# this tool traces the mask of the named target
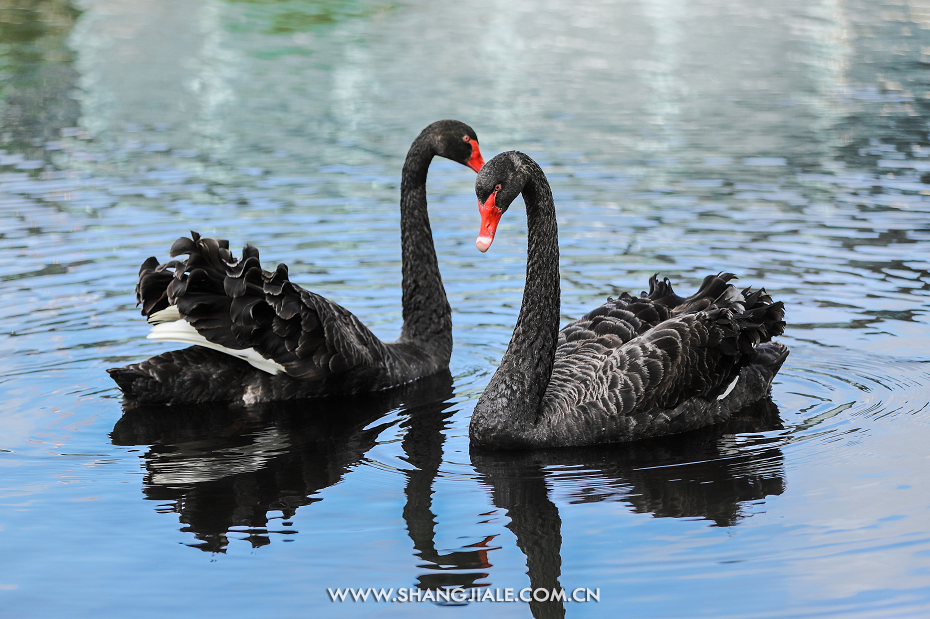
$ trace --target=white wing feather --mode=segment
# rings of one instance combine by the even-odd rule
[[[180,320],[181,318],[177,305],[172,305],[164,309],[153,313],[147,319],[148,323],[153,325]]]
[[[273,375],[285,372],[285,368],[276,362],[265,358],[253,349],[232,349],[210,342],[196,331],[187,321],[182,319],[169,322],[159,322],[153,325],[151,331],[146,337],[150,340],[179,342],[207,347],[244,360],[256,368]],[[177,312],[176,306],[172,306],[163,311],[154,313],[149,320],[164,312],[168,312],[173,308]]]
[[[729,395],[735,387],[739,379],[739,375],[737,375],[729,385],[725,391],[725,392],[718,396],[717,399],[718,401],[723,399]]]

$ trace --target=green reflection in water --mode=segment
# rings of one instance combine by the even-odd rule
[[[275,35],[289,35],[308,32],[323,27],[332,26],[351,19],[366,19],[389,11],[394,8],[394,4],[381,1],[333,0],[329,1],[311,0],[225,0],[231,4],[248,5],[248,10],[243,14],[241,22],[229,25],[229,30],[233,32],[258,32]]]
[[[72,3],[64,0],[20,0],[0,5],[0,124],[0,139],[11,148],[20,152],[29,151],[46,140],[60,137],[62,128],[75,126],[80,113],[79,103],[72,97],[78,75],[73,65],[75,54],[67,45],[67,38],[81,13]]]

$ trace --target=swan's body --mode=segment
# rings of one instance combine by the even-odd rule
[[[142,362],[108,371],[128,398],[163,403],[221,401],[246,403],[375,391],[401,385],[446,368],[452,351],[451,310],[442,284],[427,211],[426,181],[429,164],[436,154],[457,161],[478,171],[483,163],[474,130],[461,122],[448,120],[431,124],[413,142],[403,167],[401,187],[401,226],[404,322],[399,340],[384,344],[352,314],[340,306],[289,281],[287,265],[281,264],[272,273],[261,268],[257,249],[248,245],[237,260],[229,250],[227,241],[193,236],[179,239],[171,248],[171,257],[186,254],[187,258],[161,264],[153,257],[143,262],[136,291],[143,313],[154,325],[149,339],[185,342],[196,346],[159,355]]]
[[[768,340],[784,331],[782,303],[775,303],[763,292],[739,291],[727,282],[733,275],[708,276],[698,293],[686,299],[676,296],[667,281],[650,280],[650,291],[636,298],[624,293],[559,331],[560,306],[557,227],[551,191],[544,173],[530,157],[514,151],[495,156],[480,172],[475,186],[483,221],[477,247],[485,252],[493,239],[499,219],[519,193],[523,193],[528,219],[528,251],[527,280],[520,314],[507,353],[476,406],[470,425],[470,437],[477,447],[522,448],[589,445],[620,442],[690,430],[724,420],[736,410],[767,395],[772,380],[788,353],[783,345]]]

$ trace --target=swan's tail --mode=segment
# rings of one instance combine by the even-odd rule
[[[774,302],[764,289],[753,292],[748,288],[740,292],[731,286],[713,303],[713,308],[709,312],[723,329],[724,338],[720,348],[727,354],[754,354],[758,346],[783,333],[786,325],[784,318],[784,306],[782,302]]]
[[[650,290],[642,296],[672,309],[672,316],[688,314],[706,311],[724,328],[726,344],[722,347],[726,354],[750,354],[760,344],[782,334],[785,327],[783,303],[773,301],[763,288],[754,292],[749,288],[740,291],[728,282],[737,278],[732,272],[706,276],[697,292],[685,299],[675,294],[668,279],[659,280],[656,274],[649,279]]]
[[[131,397],[135,396],[135,384],[137,380],[145,377],[133,371],[130,366],[121,368],[111,368],[106,370],[110,377],[115,381],[122,392],[127,396]]]
[[[750,362],[752,365],[756,365],[766,373],[770,373],[772,377],[779,371],[789,354],[789,349],[783,344],[779,342],[768,342],[759,345],[754,352]]]
[[[250,365],[223,353],[200,346],[169,351],[140,362],[117,368],[107,369],[108,373],[117,384],[127,400],[141,403],[158,404],[241,400],[244,392],[252,385],[262,385],[271,379],[271,375],[257,370]]]
[[[784,307],[781,302],[774,302],[764,289],[752,292],[747,288],[741,292],[729,285],[706,313],[718,326],[722,335],[718,348],[725,355],[739,358],[739,373],[717,398],[723,411],[729,414],[761,398],[770,392],[773,379],[789,354],[788,348],[782,343],[770,341],[773,337],[781,335],[785,330]]]
[[[643,296],[672,309],[672,316],[707,311],[724,327],[726,332],[724,351],[728,354],[750,354],[760,344],[782,334],[785,327],[783,303],[773,301],[763,288],[754,292],[748,287],[741,292],[729,282],[737,277],[731,273],[721,273],[705,277],[698,291],[689,297],[683,298],[675,294],[668,279],[659,280],[657,274],[649,279],[650,289]]]
[[[727,416],[742,409],[766,396],[770,393],[773,380],[788,356],[789,350],[785,345],[779,342],[765,342],[756,347],[753,354],[749,356],[748,363],[741,368],[738,375],[724,396],[718,398],[716,404],[720,409],[721,414]]]

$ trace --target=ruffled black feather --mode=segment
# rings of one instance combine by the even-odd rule
[[[288,376],[300,379],[319,379],[347,372],[355,368],[372,366],[388,357],[383,344],[349,312],[337,305],[290,282],[286,265],[281,264],[273,273],[261,268],[258,250],[249,244],[238,259],[232,257],[226,241],[202,237],[194,231],[191,238],[181,238],[172,245],[172,257],[187,255],[186,260],[172,260],[173,276],[160,276],[167,271],[146,260],[139,288],[143,312],[147,315],[170,304],[177,305],[180,313],[198,332],[210,341],[234,349],[253,348],[263,356],[284,366]],[[163,290],[157,286],[168,282]]]

